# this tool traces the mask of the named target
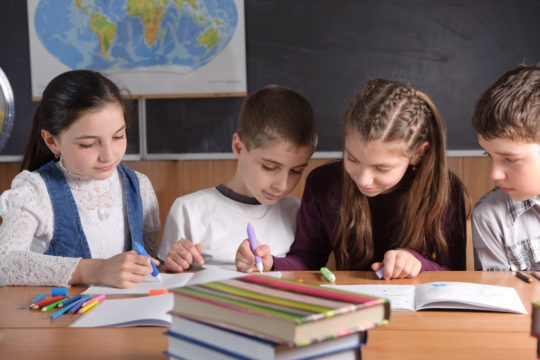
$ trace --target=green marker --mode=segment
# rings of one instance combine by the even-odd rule
[[[324,267],[323,266],[320,270],[323,277],[330,282],[335,282],[336,277],[335,276],[328,268]]]

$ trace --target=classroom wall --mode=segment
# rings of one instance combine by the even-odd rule
[[[235,160],[184,160],[156,161],[143,161],[125,162],[125,164],[147,175],[152,182],[159,202],[161,223],[164,224],[168,211],[176,197],[201,189],[213,186],[226,180],[234,174],[236,164]],[[461,178],[468,190],[473,204],[485,193],[491,189],[494,185],[489,176],[490,167],[489,158],[485,157],[449,157],[449,167]],[[9,188],[12,179],[19,171],[20,163],[0,163],[0,193]],[[312,159],[298,186],[292,194],[300,199],[304,186],[305,178],[310,170],[328,161],[328,159]],[[467,260],[467,268],[472,270],[472,251],[469,245]]]

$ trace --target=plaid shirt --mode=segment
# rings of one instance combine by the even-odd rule
[[[540,270],[540,197],[536,196],[530,199],[523,201],[512,200],[509,196],[497,187],[479,200],[473,211],[472,220],[475,270]]]

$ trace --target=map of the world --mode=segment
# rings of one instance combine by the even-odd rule
[[[231,40],[237,25],[237,11],[233,0],[179,0],[175,1],[159,0],[142,1],[138,0],[95,1],[73,0],[62,1],[56,0],[40,0],[35,15],[35,27],[40,40],[51,53],[71,68],[87,68],[97,70],[128,69],[158,65],[180,65],[186,72],[190,72],[210,62]]]
[[[239,14],[238,0],[29,0],[29,23],[41,47],[51,56],[65,67],[71,69],[82,68],[106,72],[120,73],[135,70],[168,72],[176,75],[192,73],[212,62],[229,46],[234,36],[238,31],[240,19],[243,32],[243,11]]]

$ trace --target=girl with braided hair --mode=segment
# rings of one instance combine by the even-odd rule
[[[262,259],[265,270],[315,270],[326,264],[331,253],[335,255],[336,269],[341,270],[379,270],[384,266],[383,275],[384,279],[411,278],[426,270],[464,270],[466,261],[466,193],[461,181],[447,168],[445,131],[440,115],[432,101],[427,95],[406,84],[380,79],[369,81],[351,103],[345,115],[343,159],[326,164],[313,170],[307,178],[299,212],[295,240],[287,256],[282,258],[272,257],[268,246],[262,244],[255,251]],[[240,246],[237,256],[237,268],[242,271],[254,270],[253,254]]]

